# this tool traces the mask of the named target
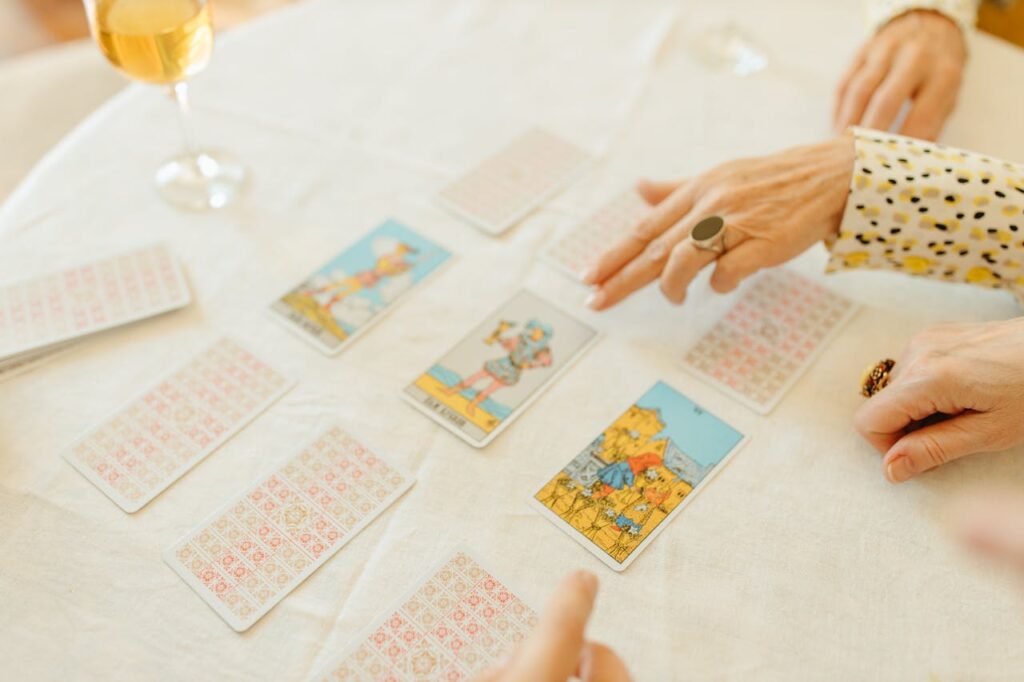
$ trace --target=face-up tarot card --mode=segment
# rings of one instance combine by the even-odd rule
[[[325,353],[336,354],[348,342],[381,318],[403,295],[436,271],[451,257],[449,252],[426,238],[394,220],[388,220],[375,228],[358,241],[335,256],[270,306],[271,315]]]
[[[328,427],[290,459],[219,510],[164,552],[164,559],[200,597],[237,632],[249,628],[411,487],[414,478],[355,439],[338,425]]]
[[[566,141],[541,129],[531,129],[440,191],[439,199],[445,207],[489,234],[498,235],[514,225],[571,182],[581,173],[591,158],[585,151]]]
[[[357,637],[338,658],[317,675],[316,680],[342,680],[356,682],[410,682],[429,681],[464,682],[499,662],[536,624],[537,614],[527,603],[465,550],[461,549],[430,573]]]
[[[156,382],[70,446],[64,456],[66,460],[126,512],[132,513],[140,509],[196,464],[215,450],[277,400],[292,386],[293,382],[232,339],[225,336]]]
[[[474,446],[481,447],[488,443],[521,413],[548,386],[598,338],[596,330],[570,316],[534,294],[524,289],[502,305],[469,333],[466,337],[405,389],[404,395],[413,405]]]
[[[189,303],[191,296],[184,276],[177,261],[164,245],[154,245],[0,287],[0,359],[8,358],[183,307]]]
[[[616,571],[623,571],[668,524],[744,442],[742,434],[660,380],[538,490],[530,500],[531,506]]]
[[[636,224],[651,208],[636,191],[631,189],[615,197],[566,232],[560,235],[548,245],[543,254],[547,261],[573,278],[579,280],[582,275],[606,249],[612,246]]]
[[[720,321],[689,350],[684,359],[684,365],[735,399],[761,414],[768,414],[779,402],[785,393],[808,368],[834,335],[857,310],[853,302],[806,278],[784,269],[774,269],[764,273]]]

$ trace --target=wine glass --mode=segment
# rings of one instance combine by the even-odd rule
[[[83,0],[94,39],[107,60],[128,77],[135,80],[164,86],[177,104],[184,141],[184,152],[160,165],[155,177],[156,186],[164,199],[175,206],[196,210],[216,209],[228,205],[242,190],[246,177],[246,169],[225,152],[200,148],[192,132],[188,80],[207,65],[213,49],[213,32],[210,0]]]
[[[735,22],[731,21],[707,30],[701,37],[698,46],[700,57],[712,68],[728,71],[738,76],[748,76],[764,70],[768,64],[768,58],[766,52],[741,30]]]

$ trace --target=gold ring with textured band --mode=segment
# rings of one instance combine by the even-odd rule
[[[710,216],[703,219],[695,225],[687,237],[695,248],[719,254],[725,252],[725,222],[720,216]]]
[[[879,392],[889,384],[891,372],[895,363],[893,359],[886,358],[872,365],[864,372],[861,382],[861,394],[866,397],[871,397]]]

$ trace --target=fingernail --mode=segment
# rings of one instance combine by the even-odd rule
[[[916,472],[913,461],[907,456],[903,455],[899,455],[892,459],[886,466],[886,475],[889,481],[893,483],[901,483],[913,477]]]
[[[590,294],[583,303],[588,307],[595,310],[599,309],[606,299],[605,291],[599,290]]]
[[[580,274],[580,278],[583,283],[590,284],[596,279],[598,273],[596,267],[588,267]]]

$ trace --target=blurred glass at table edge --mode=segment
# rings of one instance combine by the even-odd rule
[[[155,175],[156,188],[167,202],[177,207],[195,210],[218,209],[231,203],[243,189],[247,176],[245,168],[225,152],[200,148],[192,131],[188,79],[205,68],[212,54],[214,41],[210,0],[83,0],[93,37],[107,60],[130,79],[165,86],[177,104],[184,142],[183,152],[160,166]]]

